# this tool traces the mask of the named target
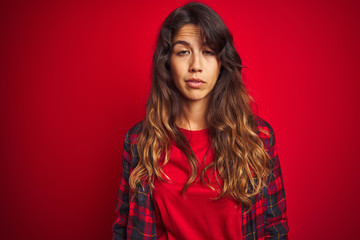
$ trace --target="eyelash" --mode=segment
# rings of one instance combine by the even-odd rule
[[[211,55],[215,55],[215,53],[211,51],[202,51],[205,53]]]
[[[182,56],[186,54],[187,53],[189,53],[189,51],[183,50],[185,51],[181,51],[177,53],[177,55]],[[204,54],[208,55],[212,55],[212,56],[216,54],[210,51],[203,51]]]
[[[189,51],[184,51],[186,50],[182,51],[181,51],[176,54],[180,56],[187,54],[185,53],[189,53]]]

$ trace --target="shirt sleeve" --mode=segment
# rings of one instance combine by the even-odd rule
[[[270,138],[270,145],[268,153],[271,159],[271,163],[272,171],[269,177],[267,200],[268,207],[267,208],[267,213],[265,235],[266,239],[272,240],[273,239],[288,239],[288,222],[286,212],[286,200],[283,179],[281,172],[280,164],[275,143],[275,137],[273,129],[269,127],[271,137]]]
[[[131,152],[129,138],[129,132],[127,132],[124,143],[122,159],[122,170],[120,183],[117,198],[116,208],[115,212],[117,216],[116,220],[113,225],[113,240],[126,239],[127,231],[126,232],[128,219],[129,209],[129,180],[131,161]]]

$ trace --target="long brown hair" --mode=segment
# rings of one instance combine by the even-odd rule
[[[183,188],[183,195],[196,178],[198,166],[196,158],[186,138],[175,123],[182,113],[181,93],[176,88],[172,78],[169,60],[172,53],[172,41],[178,30],[186,24],[196,25],[200,30],[202,36],[216,54],[221,64],[221,69],[216,85],[210,94],[207,112],[207,118],[212,148],[215,154],[215,160],[204,169],[200,175],[201,181],[214,190],[216,190],[204,180],[206,170],[213,169],[223,181],[218,197],[229,196],[249,209],[251,208],[251,197],[260,193],[266,185],[266,180],[269,173],[269,158],[258,135],[255,120],[256,116],[252,111],[251,105],[252,101],[243,83],[241,76],[242,62],[233,44],[233,38],[220,16],[208,6],[200,3],[193,2],[175,10],[165,19],[158,36],[156,48],[153,56],[152,79],[152,86],[150,95],[146,105],[146,115],[138,141],[137,147],[139,155],[139,163],[130,175],[130,188],[137,193],[137,185],[148,184],[151,190],[154,188],[153,181],[155,177],[164,180],[162,176],[163,172],[159,162],[162,154],[164,154],[164,164],[168,163],[170,147],[173,142],[184,152],[189,162],[190,168],[189,178]]]

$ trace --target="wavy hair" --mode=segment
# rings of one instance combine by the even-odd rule
[[[223,196],[231,197],[240,204],[243,203],[248,210],[252,207],[251,197],[260,193],[266,184],[269,173],[269,157],[257,132],[256,121],[251,105],[253,101],[246,89],[241,77],[242,62],[233,44],[233,38],[220,16],[208,6],[200,3],[192,2],[173,11],[165,20],[160,30],[155,51],[153,56],[152,77],[152,86],[149,98],[146,105],[146,116],[143,122],[142,131],[138,139],[137,149],[139,154],[139,162],[130,175],[130,187],[136,194],[138,185],[148,184],[152,193],[154,177],[164,181],[160,160],[163,156],[164,166],[169,160],[170,146],[174,141],[187,157],[190,167],[189,178],[182,190],[183,195],[196,178],[198,167],[197,160],[185,136],[176,125],[176,120],[182,115],[182,96],[174,84],[169,63],[172,52],[172,40],[182,26],[192,24],[198,27],[203,38],[216,54],[221,64],[220,75],[214,88],[210,93],[207,111],[207,120],[211,141],[211,146],[215,154],[215,158],[213,162],[204,168],[200,175],[201,181],[214,191],[216,189],[205,180],[207,169],[213,169],[221,179],[222,183],[216,177],[216,182],[219,187],[217,200]]]

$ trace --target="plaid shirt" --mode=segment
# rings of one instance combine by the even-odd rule
[[[286,211],[286,202],[283,181],[278,157],[275,144],[275,139],[273,130],[269,124],[258,116],[256,120],[259,129],[263,129],[269,132],[270,136],[260,132],[257,132],[264,144],[265,149],[271,158],[272,173],[269,178],[268,187],[264,188],[263,194],[256,195],[252,200],[253,204],[251,211],[246,213],[242,207],[242,231],[244,240],[264,239],[288,239],[288,229]],[[153,240],[157,239],[156,234],[155,211],[153,202],[150,194],[148,185],[144,183],[144,189],[138,188],[139,192],[131,202],[134,193],[130,190],[128,181],[131,171],[138,165],[139,157],[136,146],[136,140],[142,129],[140,122],[127,132],[124,144],[123,161],[123,167],[118,195],[116,208],[117,218],[113,226],[113,240],[128,239],[136,239]]]

